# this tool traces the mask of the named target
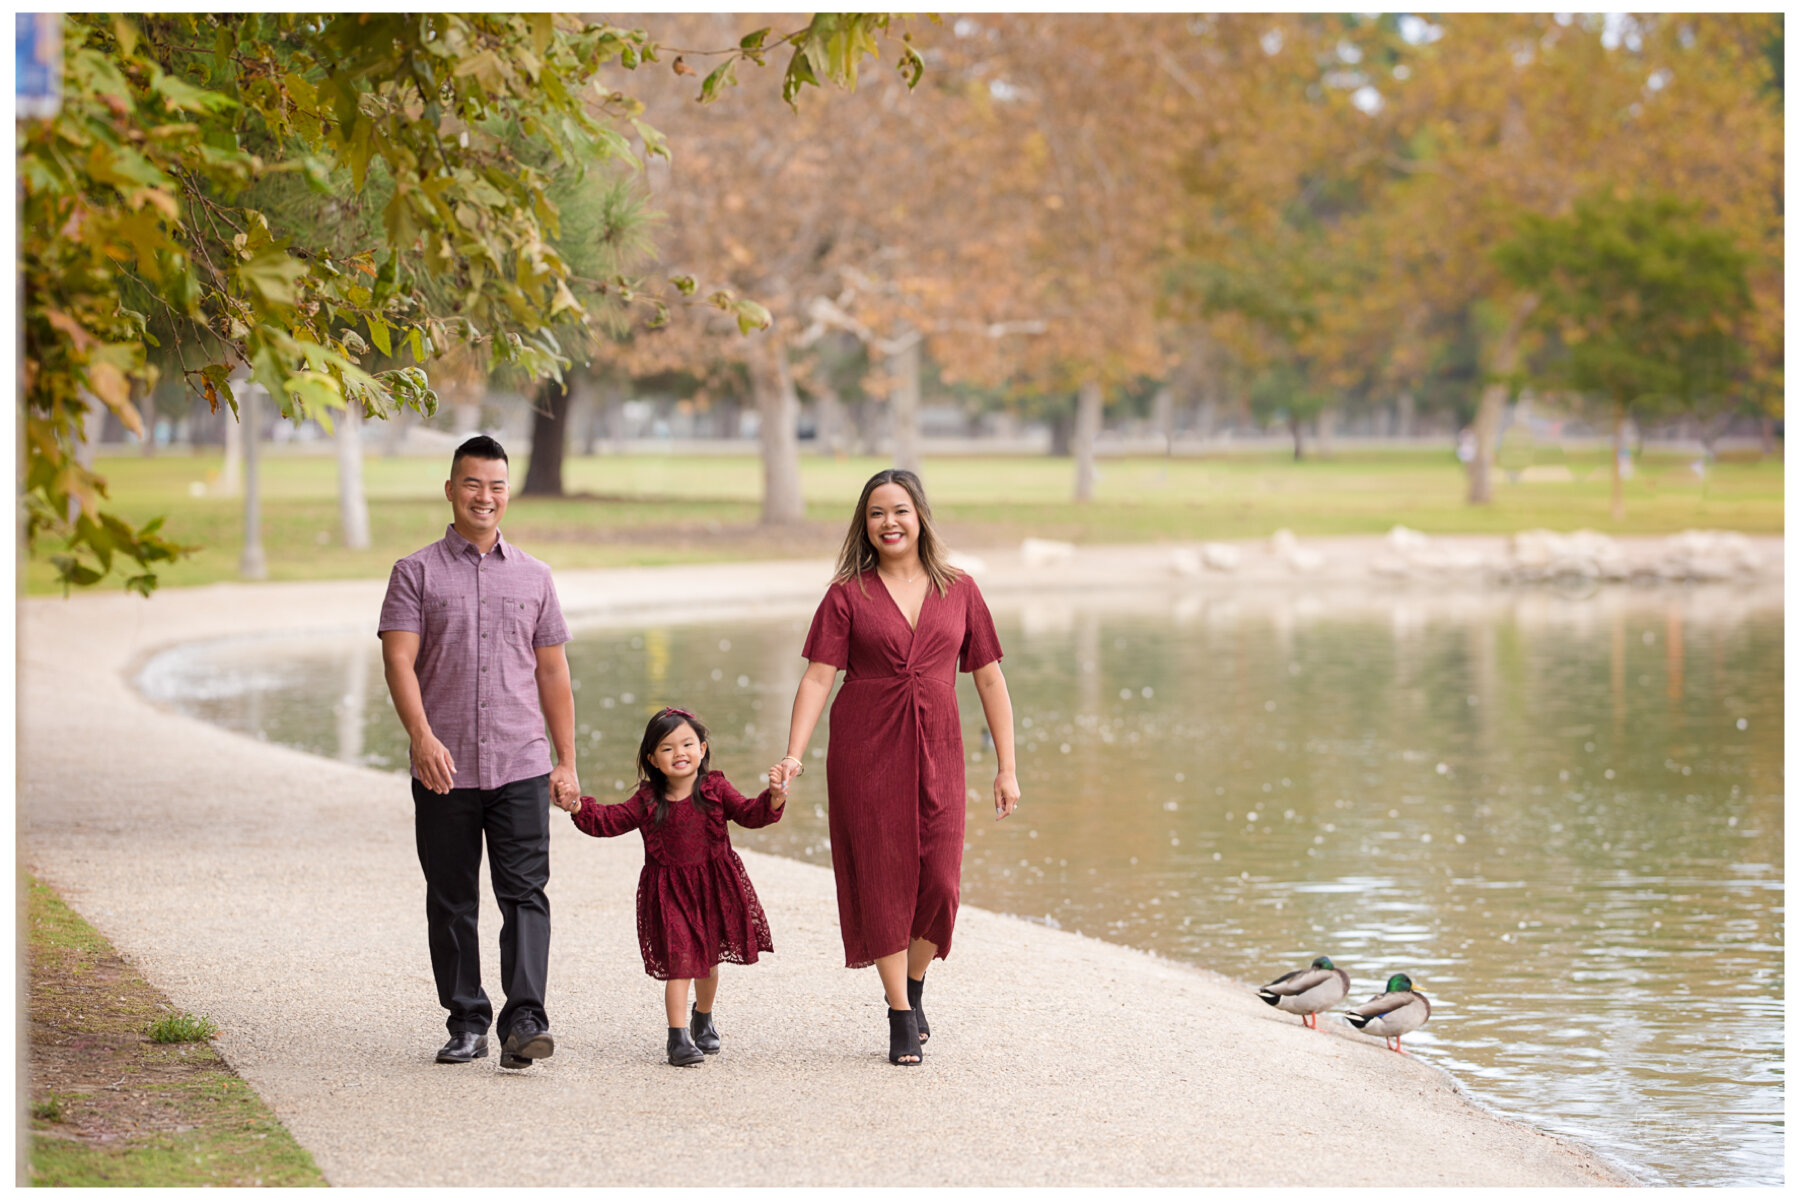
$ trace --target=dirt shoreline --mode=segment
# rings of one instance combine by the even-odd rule
[[[178,1006],[210,1014],[223,1030],[215,1044],[338,1185],[934,1184],[939,1185],[1627,1185],[1635,1181],[1592,1150],[1495,1115],[1472,1102],[1446,1072],[1344,1031],[1310,1031],[1257,1003],[1249,985],[1147,953],[965,907],[955,955],[932,969],[934,1038],[923,1069],[899,1071],[886,1064],[883,1009],[872,973],[843,971],[830,872],[816,865],[745,852],[773,925],[777,953],[763,964],[727,971],[717,1013],[727,1050],[696,1072],[662,1065],[660,991],[640,973],[632,916],[640,851],[630,839],[596,842],[553,822],[551,1015],[558,1053],[526,1073],[431,1062],[443,1028],[429,973],[409,798],[392,776],[271,746],[151,706],[128,683],[132,666],[163,646],[218,637],[373,627],[382,582],[200,587],[142,600],[118,595],[26,600],[20,607],[20,857]],[[655,611],[664,620],[791,611],[816,599],[829,565],[813,561],[567,572],[557,579],[564,607],[585,624]],[[1214,595],[1288,586],[1286,575],[1176,578],[1166,547],[1109,547],[1048,567],[987,554],[978,576],[996,599],[1151,584]],[[497,911],[483,899],[486,986],[497,997]],[[1318,572],[1306,584],[1362,593],[1363,582]],[[675,612],[666,597],[699,594],[710,603]],[[712,1153],[693,1152],[698,1127]]]

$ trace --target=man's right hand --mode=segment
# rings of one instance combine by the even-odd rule
[[[456,769],[451,755],[442,742],[428,732],[420,740],[413,743],[411,749],[411,758],[418,777],[427,789],[440,794],[446,794],[453,788],[453,776]]]

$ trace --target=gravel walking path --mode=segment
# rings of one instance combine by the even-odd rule
[[[716,1016],[726,1048],[698,1070],[664,1065],[660,986],[642,974],[633,928],[638,839],[588,840],[553,813],[549,1011],[557,1053],[523,1073],[499,1070],[497,1055],[465,1067],[431,1061],[444,1033],[429,968],[408,788],[400,778],[265,744],[151,706],[130,687],[130,675],[148,653],[192,639],[367,627],[372,639],[382,582],[203,587],[140,600],[118,594],[24,601],[20,608],[20,861],[53,886],[178,1006],[209,1014],[222,1029],[216,1045],[338,1185],[1568,1185],[1630,1182],[1588,1150],[1476,1109],[1442,1071],[1344,1030],[1311,1031],[1260,1004],[1247,984],[1110,944],[965,906],[953,957],[933,966],[927,1005],[935,1032],[920,1069],[887,1064],[885,1007],[873,972],[843,970],[830,871],[810,864],[743,852],[774,929],[777,954],[750,968],[726,966]],[[812,562],[561,573],[558,588],[569,613],[669,611],[669,595],[705,595],[735,616],[812,604],[827,568]],[[1149,548],[1089,558],[1115,584],[1131,567],[1166,576],[1167,552]],[[498,1008],[497,913],[486,894],[481,915],[486,985]],[[981,579],[989,595],[1041,585],[1018,563],[1000,563]],[[806,779],[796,796],[823,801],[822,781]]]

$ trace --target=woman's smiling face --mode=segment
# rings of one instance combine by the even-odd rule
[[[919,525],[912,497],[904,487],[894,482],[876,487],[870,495],[865,517],[867,536],[885,561],[904,561],[916,553]]]

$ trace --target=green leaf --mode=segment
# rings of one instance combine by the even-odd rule
[[[175,75],[163,74],[156,80],[152,90],[163,98],[165,106],[171,110],[199,113],[215,113],[238,107],[238,102],[226,95],[193,86]]]
[[[782,84],[782,98],[791,105],[803,86],[807,85],[818,86],[818,80],[802,49],[797,48],[790,59]]]
[[[749,51],[760,50],[763,46],[765,38],[771,31],[771,27],[765,27],[742,36],[739,43],[740,48]]]
[[[388,325],[379,318],[371,315],[366,319],[372,343],[383,355],[391,358],[393,354]]]
[[[504,77],[498,57],[492,50],[484,50],[461,61],[453,71],[454,77],[472,77],[489,93],[500,93],[504,87]]]
[[[756,330],[768,328],[772,323],[772,316],[765,307],[751,300],[744,299],[736,302],[732,307],[740,333],[746,335]]]
[[[549,48],[554,38],[554,19],[552,13],[533,13],[527,15],[533,51],[541,57]]]
[[[297,302],[296,283],[309,273],[306,263],[290,256],[284,250],[270,249],[239,265],[236,274],[246,288],[258,295],[269,305],[291,307]]]
[[[925,67],[923,60],[911,44],[907,43],[903,48],[897,67],[909,90],[914,89],[922,78]]]
[[[737,61],[734,56],[708,74],[702,84],[699,102],[706,105],[716,100],[718,88],[736,85],[735,66]]]

